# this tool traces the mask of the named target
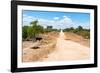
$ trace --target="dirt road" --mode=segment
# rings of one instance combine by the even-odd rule
[[[43,61],[58,61],[71,60],[76,60],[89,59],[90,50],[91,49],[78,43],[74,42],[70,40],[66,40],[64,39],[65,37],[63,32],[61,31],[59,35],[59,39],[58,37],[56,46],[55,51],[48,55],[48,57],[43,59]]]

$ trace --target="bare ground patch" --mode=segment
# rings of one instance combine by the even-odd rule
[[[38,61],[42,61],[42,59],[48,57],[48,53],[49,54],[53,51],[54,51],[56,44],[56,39],[54,40],[55,39],[51,39],[54,37],[45,36],[45,38],[43,40],[35,42],[29,41],[23,41],[23,51],[22,58],[22,62],[31,62]]]
[[[83,38],[83,37],[73,33],[69,32],[66,32],[64,33],[66,37],[65,39],[67,40],[71,40],[75,42],[80,43],[80,44],[85,46],[90,47],[90,40],[88,39]]]

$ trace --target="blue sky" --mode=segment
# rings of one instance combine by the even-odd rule
[[[90,14],[88,13],[83,13],[69,12],[55,12],[45,11],[41,11],[27,10],[23,10],[22,16],[23,14],[23,25],[30,25],[30,22],[36,20],[38,20],[40,25],[44,27],[51,26],[53,26],[53,28],[62,29],[68,28],[71,27],[77,28],[78,26],[82,26],[84,28],[88,28],[86,29],[90,28]]]

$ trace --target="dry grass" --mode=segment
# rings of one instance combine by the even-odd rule
[[[84,39],[83,37],[73,33],[69,32],[65,32],[66,39],[65,37],[66,40],[71,40],[75,42],[80,43],[80,44],[85,46],[90,47],[90,40],[88,39]]]

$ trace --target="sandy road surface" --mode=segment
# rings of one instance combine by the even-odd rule
[[[78,43],[74,42],[70,40],[65,40],[64,37],[65,37],[63,32],[62,31],[59,35],[59,38],[57,40],[56,49],[55,47],[56,50],[50,54],[49,53],[48,57],[43,59],[43,61],[57,61],[55,60],[60,61],[63,60],[61,61],[68,60],[76,60],[89,59],[90,49],[90,48],[84,46]]]

